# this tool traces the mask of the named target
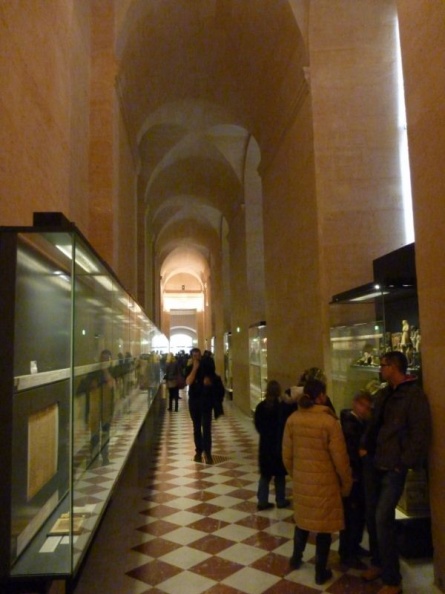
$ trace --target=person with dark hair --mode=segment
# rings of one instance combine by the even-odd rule
[[[365,485],[367,525],[369,536],[372,566],[361,575],[364,580],[371,581],[380,577],[384,585],[377,594],[399,594],[402,590],[396,534],[395,509],[403,492],[407,473],[410,468],[422,468],[426,462],[431,431],[431,421],[428,401],[422,389],[416,382],[416,378],[407,375],[407,358],[401,351],[391,351],[384,354],[381,358],[380,368],[381,378],[387,384],[377,394],[372,417],[362,441],[362,453],[365,463]]]
[[[360,390],[353,396],[352,408],[343,410],[340,417],[342,429],[344,434],[353,478],[353,483],[350,495],[343,500],[345,517],[345,528],[340,533],[339,553],[342,565],[346,568],[366,569],[358,557],[370,553],[362,548],[360,544],[363,536],[365,524],[365,498],[363,476],[362,459],[360,455],[360,445],[362,437],[366,428],[366,424],[370,417],[373,401],[371,394],[365,390]]]
[[[109,449],[110,431],[114,410],[115,387],[116,383],[113,375],[112,354],[110,350],[106,349],[101,351],[99,358],[100,367],[90,373],[87,378],[86,383],[88,403],[88,423],[91,435],[90,438],[90,446],[91,462],[95,461],[100,451],[104,465],[109,464]]]
[[[173,411],[178,412],[179,388],[178,383],[179,365],[177,360],[174,354],[169,353],[166,360],[165,375],[166,383],[169,395],[169,402],[168,411]]]
[[[300,376],[297,387],[303,388],[309,380],[319,380],[326,385],[326,376],[322,369],[318,367],[310,367],[303,372]],[[334,406],[328,395],[324,393],[324,399],[323,404],[329,407],[336,416],[336,412]]]
[[[306,382],[303,395],[299,397],[298,410],[289,417],[285,426],[283,441],[283,459],[284,465],[292,479],[295,528],[293,552],[290,562],[290,567],[297,570],[300,566],[310,530],[316,533],[316,555],[315,580],[318,585],[323,584],[332,577],[332,571],[326,567],[333,533],[344,529],[344,516],[342,498],[349,494],[352,484],[352,478],[345,441],[339,422],[330,408],[326,404],[326,387],[323,381],[311,379]]]
[[[274,477],[276,508],[284,508],[289,506],[290,502],[285,496],[285,484],[287,472],[283,464],[281,451],[284,426],[288,412],[292,413],[292,407],[280,401],[281,387],[277,381],[272,380],[267,383],[265,398],[257,405],[254,415],[254,424],[260,436],[259,445],[259,464],[260,476],[257,493],[258,502],[257,509],[261,511],[273,508],[273,503],[269,502],[269,488],[270,480]]]
[[[186,370],[186,383],[189,387],[189,410],[193,425],[193,431],[195,447],[194,462],[201,462],[203,453],[206,464],[213,464],[212,452],[212,436],[211,431],[213,410],[217,401],[222,402],[225,390],[220,376],[216,374],[214,359],[207,351],[204,357],[199,348],[193,348],[191,352],[191,361]]]

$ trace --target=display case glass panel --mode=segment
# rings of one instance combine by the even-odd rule
[[[153,345],[168,342],[72,224],[65,230],[0,228],[0,263],[4,288],[0,300],[2,318],[8,320],[0,350],[2,364],[0,413],[6,429],[0,437],[5,470],[0,491],[0,526],[5,537],[0,545],[0,575],[1,579],[46,576],[70,577],[74,574],[86,552],[111,495],[113,488],[160,384],[159,354]]]
[[[258,404],[264,397],[267,384],[267,341],[266,324],[263,322],[249,328],[249,365],[250,387],[250,409],[253,412]]]
[[[380,359],[387,351],[398,350],[405,354],[408,361],[408,374],[417,377],[421,383],[421,336],[419,323],[418,302],[415,286],[407,284],[399,285],[392,284],[387,286],[377,285],[369,285],[334,297],[331,306],[331,332],[330,330],[333,401],[337,411],[351,407],[353,396],[359,390],[367,390],[374,396],[382,386],[380,372]],[[425,470],[409,470],[405,488],[398,505],[397,519],[429,516],[427,474]]]
[[[373,394],[382,386],[379,371],[380,358],[384,353],[393,350],[399,350],[405,353],[408,359],[409,367],[408,372],[421,380],[421,348],[417,294],[414,286],[390,286],[384,287],[372,285],[334,297],[330,307],[331,321],[330,339],[331,351],[332,397],[337,410],[350,407],[353,396],[358,390],[367,389]]]
[[[233,394],[233,385],[232,362],[232,337],[231,332],[226,332],[224,335],[224,381],[226,389],[229,394],[230,399]]]

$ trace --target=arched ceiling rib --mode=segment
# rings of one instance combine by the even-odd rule
[[[233,177],[230,164],[226,159],[223,153],[215,146],[218,136],[218,132],[214,131],[213,138],[210,131],[207,137],[192,133],[182,138],[164,157],[158,164],[151,176],[150,184],[154,184],[158,175],[162,174],[163,170],[170,168],[175,169],[176,165],[182,161],[193,162],[195,159],[198,165],[192,168],[196,170],[200,168],[199,160],[200,162],[205,154],[206,163],[213,163],[215,167],[218,167],[220,173],[224,170],[224,177]],[[245,131],[244,134],[235,136],[237,139],[246,137]],[[221,135],[225,128],[221,127]],[[147,189],[148,194],[150,191],[150,185]],[[191,171],[188,180],[192,178]],[[214,138],[215,144],[213,143]]]
[[[120,63],[118,78],[123,104],[132,107],[126,110],[131,134],[136,140],[148,116],[170,101],[195,100],[206,101],[224,108],[236,118],[236,122],[254,133],[261,145],[262,130],[269,114],[283,112],[283,92],[292,87],[298,88],[303,78],[303,59],[298,59],[295,64],[302,67],[289,69],[297,54],[304,56],[304,44],[288,2],[284,0],[233,1],[229,0],[134,0],[117,44],[118,59]]]
[[[154,205],[161,205],[164,200],[179,195],[192,195],[202,200],[204,198],[207,203],[221,211],[229,220],[233,205],[239,203],[242,198],[242,188],[234,173],[227,165],[206,156],[190,155],[178,161],[163,169],[153,181],[150,187],[150,203]]]
[[[180,101],[172,101],[164,104],[154,111],[147,114],[138,133],[137,142],[139,143],[148,130],[155,126],[162,125],[170,125],[192,132],[204,132],[213,127],[213,126],[235,124],[241,125],[241,123],[236,121],[235,115],[219,105],[195,98],[187,98]]]
[[[141,165],[140,174],[148,180],[157,166],[165,157],[172,150],[187,136],[188,130],[174,124],[164,124],[153,125],[146,133],[141,140],[138,147],[138,152]]]
[[[223,218],[230,223],[232,215],[244,202],[245,157],[249,139],[252,135],[259,144],[262,156],[273,153],[273,146],[295,113],[306,88],[303,70],[306,52],[288,0],[125,0],[126,15],[121,7],[118,12],[119,33],[116,46],[118,63],[117,89],[131,145],[137,153],[139,161],[138,200],[144,201],[148,226],[155,243],[158,262],[163,263],[171,252],[176,254],[173,259],[177,271],[184,263],[178,252],[191,250],[209,261],[211,250],[218,250],[218,236]],[[198,260],[192,260],[199,269]]]
[[[208,274],[208,264],[205,256],[198,250],[191,246],[180,248],[173,248],[164,261],[161,270],[161,274],[166,283],[169,279],[176,274],[178,269],[197,278],[201,282]]]
[[[211,252],[218,249],[218,235],[216,231],[211,229],[206,222],[193,219],[184,219],[180,223],[170,224],[164,228],[158,237],[156,243],[156,247],[159,261],[162,264],[169,255],[171,251],[179,248],[187,250],[192,248],[195,252],[199,252],[209,263]]]
[[[154,208],[151,224],[153,231],[157,236],[163,230],[167,229],[170,225],[176,225],[186,220],[190,221],[192,226],[198,223],[212,228],[216,234],[220,228],[221,220],[221,212],[217,209],[204,203],[204,199],[200,200],[199,197],[188,195],[177,195],[169,199],[163,200],[159,206]],[[191,218],[187,219],[190,213],[194,213]]]

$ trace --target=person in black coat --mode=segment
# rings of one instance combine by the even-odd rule
[[[178,380],[179,370],[179,366],[178,362],[176,358],[173,354],[169,353],[167,357],[166,367],[165,372],[165,377],[168,391],[169,395],[169,402],[168,411],[173,411],[178,412],[179,391]]]
[[[361,442],[366,426],[371,414],[373,401],[370,393],[362,389],[353,396],[352,409],[343,410],[340,417],[342,428],[346,443],[353,479],[353,484],[350,495],[343,500],[345,516],[345,528],[340,533],[339,553],[343,566],[359,569],[364,569],[359,557],[368,554],[360,545],[364,531],[366,512],[362,461],[360,454]]]
[[[209,350],[202,355],[200,349],[196,347],[191,350],[192,359],[186,370],[186,383],[189,387],[189,410],[193,425],[193,432],[195,447],[194,462],[201,462],[203,453],[206,464],[213,464],[212,449],[212,412],[215,411],[215,418],[223,414],[222,402],[224,397],[225,390],[220,376],[216,374],[214,361]]]
[[[289,506],[290,502],[285,496],[285,478],[287,473],[283,464],[281,452],[284,427],[287,417],[295,410],[289,404],[280,401],[281,387],[277,381],[271,380],[267,385],[265,399],[257,405],[254,415],[255,426],[260,436],[259,445],[259,466],[260,476],[257,494],[258,501],[257,510],[266,510],[275,506],[268,501],[270,480],[274,477],[276,503],[278,508],[284,508]]]

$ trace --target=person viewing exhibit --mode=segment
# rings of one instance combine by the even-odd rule
[[[423,467],[426,462],[431,435],[431,418],[429,404],[424,392],[417,382],[415,377],[409,376],[407,372],[408,363],[405,355],[400,351],[389,351],[381,358],[380,367],[382,379],[387,383],[378,393],[370,422],[361,442],[361,454],[366,460],[365,467],[365,487],[367,526],[369,533],[372,566],[362,574],[364,580],[371,581],[380,578],[384,584],[378,594],[400,594],[402,590],[395,515],[395,510],[403,491],[408,470]]]
[[[286,423],[283,440],[283,459],[285,467],[292,479],[294,516],[295,522],[293,551],[289,566],[295,570],[301,567],[304,552],[310,531],[316,533],[315,583],[321,585],[333,577],[332,571],[327,566],[332,534],[344,529],[344,516],[342,498],[349,495],[352,485],[352,477],[344,437],[340,426],[333,412],[326,404],[326,385],[319,380],[311,379],[306,382],[303,395],[300,397],[298,410],[289,417]]]
[[[282,440],[285,424],[289,414],[293,412],[291,406],[281,400],[281,386],[276,380],[270,380],[267,385],[265,399],[257,405],[254,415],[254,423],[260,437],[259,442],[259,452],[258,456],[260,475],[257,494],[258,501],[257,509],[261,511],[273,508],[274,504],[269,501],[269,486],[272,476],[274,479],[276,508],[284,508],[289,506],[290,502],[286,497],[286,476],[287,472],[282,462]]]
[[[0,250],[2,333],[0,356],[2,483],[0,487],[0,588],[47,591],[69,590],[76,594],[119,594],[135,591],[264,594],[311,590],[376,594],[381,589],[409,594],[445,592],[445,518],[443,500],[445,442],[442,369],[445,350],[445,318],[442,305],[445,288],[445,181],[443,159],[445,148],[445,0],[244,0],[123,0],[54,0],[50,2],[0,2],[1,208]],[[259,510],[259,436],[252,418],[272,379],[297,399],[311,375],[326,384],[325,393],[309,412],[300,407],[290,417],[331,416],[313,411],[330,405],[339,419],[359,389],[370,390],[378,410],[390,367],[379,367],[383,355],[398,350],[407,357],[406,378],[381,408],[384,421],[370,437],[360,463],[370,509],[360,546],[374,554],[369,560],[355,544],[343,550],[338,533],[333,533],[325,570],[333,577],[321,585],[314,584],[315,533],[309,535],[299,570],[289,566],[294,544],[292,477],[286,476],[288,507],[278,508],[273,475],[269,483],[268,510]],[[377,454],[403,413],[391,409],[415,375],[431,410],[425,432],[429,437],[421,466],[393,468]],[[394,524],[398,569],[386,572],[381,549],[391,541],[379,535],[386,497],[376,496],[372,487],[385,486],[375,473],[392,484]],[[201,360],[188,386],[169,395],[165,378],[167,353],[180,354],[183,377],[192,348],[200,348]],[[226,398],[210,401],[218,374],[224,379]],[[355,482],[343,509],[347,535],[348,504],[355,506]],[[216,372],[200,377],[209,350]],[[400,432],[403,448],[414,435],[409,424]],[[53,527],[62,518],[68,532],[53,534]],[[375,570],[362,577],[361,562]],[[98,360],[105,349],[112,360]]]

